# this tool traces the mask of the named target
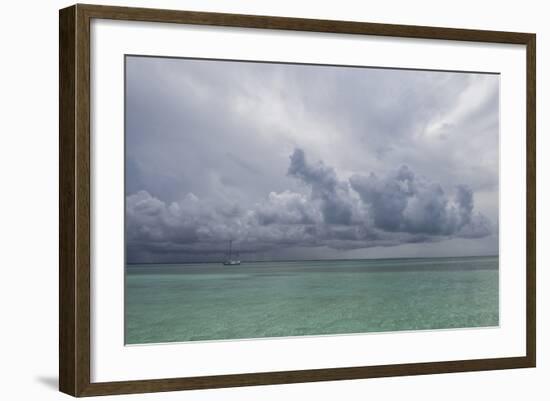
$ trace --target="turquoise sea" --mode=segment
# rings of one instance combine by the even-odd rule
[[[478,257],[358,260],[340,260],[244,263],[239,266],[224,266],[220,263],[168,265],[127,265],[125,297],[125,344],[131,344],[314,335],[499,326],[499,283],[498,256]]]

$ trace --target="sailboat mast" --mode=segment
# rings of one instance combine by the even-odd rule
[[[241,265],[240,260],[233,260],[232,247],[232,240],[229,240],[229,252],[228,259],[223,262],[224,265],[228,265],[230,266],[237,265]],[[237,259],[238,257],[238,251],[237,253]]]

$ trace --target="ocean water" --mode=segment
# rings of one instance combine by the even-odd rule
[[[224,266],[220,263],[169,265],[127,265],[126,270],[125,309],[125,344],[131,344],[314,335],[499,326],[499,300],[498,257],[462,257],[449,258],[313,261],[243,263],[239,266]]]

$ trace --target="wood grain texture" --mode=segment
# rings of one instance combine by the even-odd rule
[[[89,17],[81,12],[77,5],[76,20],[76,92],[77,102],[75,111],[76,115],[76,157],[75,161],[76,177],[76,211],[76,267],[77,271],[76,280],[77,295],[76,304],[76,337],[77,343],[76,362],[77,366],[76,387],[78,395],[90,384],[90,272],[90,156],[90,25]]]
[[[527,175],[526,179],[527,185],[526,204],[527,208],[526,231],[526,292],[527,296],[526,309],[526,331],[527,337],[526,341],[527,357],[533,367],[536,365],[536,37],[533,33],[528,39],[526,52],[527,76],[526,74],[527,106],[526,136],[527,146]]]
[[[75,379],[74,373],[76,369],[74,354],[76,347],[76,334],[74,329],[76,316],[75,303],[76,298],[75,275],[75,207],[74,203],[75,191],[75,171],[74,167],[75,151],[75,106],[76,102],[75,81],[75,37],[73,33],[75,29],[75,7],[60,11],[59,23],[59,130],[59,227],[59,387],[61,391],[71,394],[75,392]]]
[[[363,379],[371,378],[461,372],[531,367],[526,357],[517,358],[506,358],[456,361],[359,367],[306,370],[275,372],[182,378],[132,381],[95,383],[86,389],[81,395],[89,396],[154,392],[248,386],[326,381]]]
[[[61,391],[74,396],[85,396],[274,384],[457,372],[534,367],[536,362],[536,253],[536,161],[535,140],[536,102],[536,39],[534,34],[355,22],[196,12],[88,5],[78,5],[60,10],[59,20],[60,38],[60,91],[59,114],[60,185],[59,204],[60,241],[59,346],[59,386]],[[522,357],[389,365],[227,375],[114,382],[90,383],[91,356],[90,351],[90,97],[90,22],[91,18],[253,28],[368,35],[447,40],[521,44],[526,46],[527,84],[527,244],[526,276],[527,292],[526,355]]]
[[[90,5],[82,4],[78,7],[92,18],[105,18],[121,20],[178,23],[233,27],[288,30],[318,32],[389,36],[408,38],[440,39],[451,40],[525,44],[531,34],[511,32],[417,26],[360,22],[352,21],[342,21],[265,16],[171,10]]]

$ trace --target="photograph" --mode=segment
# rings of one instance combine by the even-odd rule
[[[500,74],[491,72],[422,70],[370,66],[334,65],[125,55],[125,221],[125,345],[197,341],[210,341],[451,329],[499,327],[499,152]]]

